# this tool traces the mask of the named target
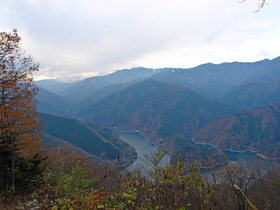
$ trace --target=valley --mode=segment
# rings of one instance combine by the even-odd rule
[[[250,63],[239,63],[205,64],[189,69],[174,69],[170,68],[156,69],[139,68],[120,70],[106,76],[88,78],[71,84],[60,84],[55,81],[60,89],[52,92],[52,88],[48,87],[48,81],[43,81],[44,88],[39,86],[39,93],[37,97],[39,112],[57,116],[62,116],[80,122],[88,127],[102,127],[111,133],[115,128],[130,132],[137,130],[145,135],[156,146],[170,152],[174,160],[180,156],[187,160],[197,160],[207,166],[220,163],[226,161],[228,157],[222,151],[226,149],[241,151],[241,152],[253,149],[258,151],[260,156],[270,158],[280,158],[279,123],[279,106],[280,100],[278,92],[280,91],[279,80],[280,57],[270,60],[266,60]],[[119,147],[120,140],[111,141],[112,137],[102,136],[102,141],[110,143],[112,147],[103,149],[96,147],[100,153],[88,152],[93,155],[97,155],[100,160],[115,160],[119,153],[128,160],[124,163],[131,162],[136,156],[129,147]],[[51,119],[46,123],[47,127],[46,132],[52,135],[54,131],[47,124],[52,124]],[[209,147],[196,143],[213,144],[214,148]],[[72,143],[71,137],[63,137],[67,142]],[[50,81],[49,86],[54,86],[54,81]],[[76,147],[84,147],[76,143]],[[35,83],[40,86],[40,81]]]
[[[219,1],[70,1],[7,0],[0,3],[0,37],[0,209],[88,209],[147,209],[170,210],[215,209],[242,210],[253,209],[280,210],[280,56],[279,52],[280,34],[280,1],[259,0]]]

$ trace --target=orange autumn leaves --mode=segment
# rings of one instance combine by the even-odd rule
[[[36,107],[36,100],[34,97],[37,93],[37,89],[34,85],[33,80],[33,72],[38,71],[38,64],[35,64],[31,57],[25,57],[20,45],[20,38],[15,29],[12,33],[1,32],[0,35],[0,144],[9,147],[12,145],[16,144],[20,154],[23,156],[30,156],[36,154],[41,144],[40,135],[40,128],[38,115]]]

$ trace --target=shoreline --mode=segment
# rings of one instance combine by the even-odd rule
[[[157,145],[149,140],[142,132],[129,130],[130,131],[119,129],[113,128],[115,129],[111,131],[114,132],[120,136],[122,133],[125,134],[131,134],[137,136],[143,141],[143,143],[149,147],[153,147],[155,149],[153,150],[158,149],[167,153],[169,153],[166,155],[168,159],[169,159],[168,162],[166,162],[169,166],[170,162],[170,158],[168,158],[170,155],[171,157],[170,152],[169,152],[162,148]],[[135,160],[136,162],[140,160],[141,160],[142,156],[142,152],[140,151],[139,155],[136,151],[137,155],[138,156],[134,156],[134,157],[131,161],[124,165],[122,165],[121,170],[125,170],[130,167],[130,165],[134,164]],[[121,139],[126,142],[126,141],[121,138],[119,139]],[[134,165],[133,169],[135,167]],[[128,141],[127,143],[129,144]]]
[[[139,135],[145,138],[145,140],[146,140],[154,146],[161,150],[165,151],[166,152],[171,156],[172,156],[172,153],[153,142],[142,132],[138,130],[129,131],[125,130],[117,129],[113,128],[112,131],[119,132],[135,134]],[[280,160],[280,156],[279,158],[275,158],[267,157],[265,155],[258,153],[259,152],[257,150],[249,149],[244,150],[240,151],[241,150],[227,149],[218,149],[221,151],[227,151],[239,153],[243,154],[244,153],[248,152],[257,153],[256,156],[257,156],[265,160],[269,160],[274,161]],[[212,147],[216,147],[214,144],[205,142],[197,142],[194,140],[192,140],[195,144],[200,145],[206,145]],[[219,163],[212,166],[210,167],[214,167],[217,165],[222,165],[231,162],[230,160],[226,161],[222,162],[224,163]],[[137,157],[130,161],[131,162],[125,165],[127,166],[137,159],[138,158],[138,154],[137,153]]]
[[[122,170],[129,166],[131,164],[137,159],[138,159],[138,155],[136,156],[134,156],[132,160],[131,160],[127,163],[123,165],[121,165],[121,168]]]
[[[275,160],[273,161],[277,160],[280,160],[280,158],[272,158],[266,157],[266,156],[261,154],[257,154],[257,156],[258,156],[265,160],[273,160],[271,161]]]
[[[268,157],[262,154],[258,153],[259,152],[259,151],[251,149],[247,149],[242,151],[238,150],[230,149],[222,149],[219,151],[227,151],[239,153],[243,154],[244,153],[248,152],[257,153],[256,156],[257,156],[265,160],[280,160],[280,156],[279,158],[276,158]],[[216,147],[215,145],[210,143],[204,142],[195,142],[195,140],[193,140],[194,143],[200,145],[207,145],[212,147]]]
[[[118,132],[128,133],[132,134],[136,134],[141,136],[145,138],[145,140],[152,144],[154,146],[161,150],[162,150],[167,153],[171,156],[172,156],[172,153],[164,148],[161,147],[155,143],[150,140],[149,139],[144,133],[138,130],[130,131],[123,130],[119,129],[113,129],[113,131]]]
[[[230,149],[223,149],[220,151],[228,151],[232,152],[241,153],[242,154],[247,152],[258,153],[258,151],[256,151],[248,149],[243,151]]]

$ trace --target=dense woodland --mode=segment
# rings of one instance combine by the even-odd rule
[[[21,39],[15,30],[10,33],[0,32],[0,175],[0,209],[159,209],[280,209],[279,195],[280,191],[279,169],[275,166],[262,169],[258,163],[252,162],[245,166],[237,162],[226,164],[220,167],[207,163],[212,166],[200,172],[200,164],[195,160],[208,155],[214,157],[213,162],[226,157],[214,148],[207,150],[187,140],[184,144],[175,137],[173,143],[178,141],[179,149],[177,148],[171,165],[164,167],[159,164],[165,153],[159,151],[149,155],[146,160],[152,167],[148,174],[144,175],[137,172],[125,172],[122,165],[127,163],[121,161],[122,151],[130,161],[136,152],[110,132],[92,124],[81,123],[75,120],[38,113],[36,96],[38,92],[33,80],[33,73],[40,68],[30,57],[26,56],[21,47]],[[133,99],[138,93],[143,95],[138,104],[151,98],[158,100],[173,101],[167,112],[164,107],[154,107],[154,103],[150,104],[153,108],[149,115],[138,115],[156,121],[161,117],[165,127],[157,127],[158,131],[155,135],[162,135],[163,131],[170,141],[175,134],[186,135],[183,127],[191,127],[192,132],[221,116],[234,113],[234,109],[222,103],[207,99],[182,87],[174,85],[166,87],[163,74],[159,81],[147,80],[133,86],[133,94],[125,90],[107,98],[107,104],[116,103],[116,99],[126,94],[125,98]],[[104,119],[104,110],[109,110],[101,102],[87,108],[81,113],[81,117],[86,111],[94,108],[95,112],[91,112],[95,119],[110,120],[120,121],[123,117],[112,119],[108,114]],[[46,145],[46,140],[52,136],[62,139],[67,138],[69,144],[75,146],[69,147],[63,143]],[[186,126],[184,121],[180,121],[180,112],[186,113],[185,118],[191,113],[195,116],[189,120],[193,123]],[[129,99],[125,107],[133,113],[137,103]],[[179,102],[174,99],[168,100],[162,92],[170,91],[174,97],[180,98]],[[138,92],[137,85],[151,90],[151,95],[147,96],[143,91]],[[174,123],[166,119],[178,115],[178,120]],[[240,135],[233,126],[229,126],[233,135]],[[243,118],[249,120],[246,114],[236,116],[241,122]],[[187,107],[183,106],[185,102],[190,100],[195,102]],[[209,128],[213,133],[213,141],[219,141],[215,138],[215,129]],[[143,129],[151,129],[142,120]],[[89,138],[95,139],[95,145],[90,145]],[[184,156],[188,153],[193,153],[192,159]],[[101,159],[107,159],[106,164],[96,161]],[[61,108],[69,102],[61,101]],[[200,141],[207,134],[200,133]],[[79,152],[76,147],[82,148],[83,152]],[[96,157],[89,156],[84,153],[89,153]],[[81,141],[76,141],[78,134]],[[245,107],[240,105],[240,110]]]

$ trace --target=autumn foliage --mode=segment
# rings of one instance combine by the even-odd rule
[[[0,186],[5,192],[10,191],[15,192],[15,186],[20,179],[20,175],[33,167],[35,159],[40,160],[37,154],[41,144],[40,135],[41,130],[40,128],[38,115],[36,107],[36,101],[34,97],[37,92],[37,88],[33,85],[33,73],[38,70],[38,64],[34,63],[32,58],[25,56],[21,48],[20,43],[21,39],[15,29],[12,33],[2,32],[0,34],[0,158],[0,178],[1,176]]]

